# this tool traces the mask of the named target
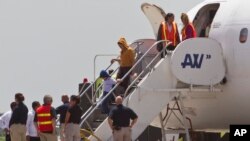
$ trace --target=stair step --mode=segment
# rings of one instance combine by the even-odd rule
[[[93,122],[103,122],[105,120],[98,119]]]
[[[108,116],[105,114],[101,114],[99,115],[95,117],[94,117],[93,121],[104,121]]]
[[[102,125],[102,122],[93,122],[91,123],[90,124],[93,129],[95,128],[98,128],[101,123]]]

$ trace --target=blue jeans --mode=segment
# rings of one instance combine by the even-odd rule
[[[109,107],[108,107],[110,99],[112,96],[112,94],[106,98],[101,104],[102,110],[103,113],[108,114],[109,114]],[[103,99],[109,92],[104,92],[102,98]]]

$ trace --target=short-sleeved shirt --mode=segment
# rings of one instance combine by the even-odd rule
[[[0,117],[0,129],[6,129],[4,128],[9,129],[9,123],[12,115],[12,111],[9,111],[5,113]]]
[[[109,116],[113,121],[113,126],[125,127],[129,127],[130,126],[130,122],[131,118],[133,120],[137,118],[138,118],[137,114],[131,109],[122,105],[119,105],[117,106],[111,110]]]
[[[56,108],[56,114],[60,114],[60,121],[61,125],[63,123],[65,123],[65,119],[67,111],[69,107],[69,102],[67,102],[62,105]]]
[[[27,132],[26,130],[26,135],[32,137],[38,137],[37,131],[35,125],[34,126],[34,121],[35,111],[33,110],[28,113],[28,117],[26,125]]]
[[[82,117],[83,112],[79,105],[77,105],[70,107],[68,110],[69,114],[70,112],[70,117],[68,123],[70,123],[79,124],[81,120],[81,115]]]
[[[116,82],[113,78],[109,77],[105,80],[104,81],[104,86],[103,84],[104,88],[104,92],[109,92],[113,87],[116,83]]]

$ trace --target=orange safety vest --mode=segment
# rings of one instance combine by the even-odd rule
[[[44,105],[40,107],[36,110],[38,122],[38,127],[41,132],[44,132],[49,131],[47,132],[53,131],[52,120],[52,116],[50,110],[51,112],[51,106],[49,105]]]
[[[172,28],[171,32],[169,32],[168,27],[166,23],[167,22],[162,22],[162,36],[161,36],[163,40],[167,40],[171,41],[173,46],[177,46],[176,36],[177,32],[177,26],[175,22],[172,23]]]
[[[182,30],[182,40],[185,40],[187,38],[186,35],[186,29],[188,26],[189,25],[185,26]],[[192,23],[189,23],[190,27],[191,25],[192,31],[192,35],[193,33],[192,38],[194,38],[196,37],[196,31]]]

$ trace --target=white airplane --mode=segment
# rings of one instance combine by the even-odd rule
[[[134,141],[149,124],[160,127],[164,129],[171,128],[185,128],[186,130],[192,127],[193,130],[219,130],[224,129],[228,130],[231,124],[250,124],[250,113],[248,108],[250,107],[250,66],[249,60],[250,48],[250,43],[248,37],[248,31],[250,27],[250,15],[248,14],[250,2],[249,0],[206,0],[189,11],[188,14],[196,29],[198,37],[187,40],[179,44],[173,52],[165,58],[158,61],[153,70],[140,81],[136,90],[125,99],[124,104],[134,109],[139,114],[139,120],[133,130],[133,139]],[[153,30],[156,36],[160,24],[164,19],[165,12],[158,6],[146,3],[142,5],[142,10],[152,25]],[[95,135],[104,140],[109,140],[112,135],[108,128],[107,122],[103,122],[95,131]],[[167,109],[171,110],[176,105],[175,96],[183,114],[178,114],[166,118],[165,121],[163,119]],[[204,38],[199,37],[202,33],[203,27],[210,21],[212,21],[208,38]],[[144,46],[152,45],[153,40],[142,39],[137,41],[142,41]],[[179,121],[177,117],[187,118],[191,120]]]
[[[248,30],[250,27],[250,15],[246,13],[249,11],[250,0],[206,0],[189,11],[188,14],[191,21],[193,21],[198,37],[201,33],[204,25],[209,22],[210,15],[209,13],[214,12],[215,16],[213,17],[209,36],[210,41],[200,40],[202,41],[195,42],[196,39],[193,39],[193,43],[185,43],[190,45],[185,51],[182,50],[186,56],[187,52],[197,52],[192,50],[193,45],[195,49],[207,47],[207,51],[216,45],[211,46],[210,42],[217,42],[222,50],[217,53],[222,53],[223,60],[223,64],[218,64],[222,60],[217,58],[214,60],[218,63],[204,71],[208,75],[202,76],[197,76],[197,70],[193,70],[186,67],[188,70],[184,72],[187,75],[191,75],[188,73],[194,73],[190,76],[178,76],[183,77],[178,79],[198,79],[202,77],[203,80],[197,80],[196,84],[199,85],[205,83],[209,84],[211,82],[200,82],[203,81],[211,81],[205,78],[209,78],[211,71],[215,71],[216,75],[220,77],[217,81],[221,79],[224,70],[227,82],[219,86],[222,92],[216,93],[189,93],[189,99],[183,101],[185,107],[194,107],[196,116],[192,116],[193,127],[197,129],[228,129],[230,124],[250,124],[250,113],[248,108],[250,107],[250,95],[249,91],[250,77],[250,64],[248,60],[250,49],[250,43],[248,39]],[[157,35],[159,25],[163,19],[163,15],[164,15],[159,7],[145,3],[142,7],[154,30],[155,35]],[[177,61],[173,60],[175,66],[184,61],[183,58],[183,54],[179,54],[178,48],[173,54],[173,56],[178,55],[182,55],[182,56],[171,57],[174,59],[182,59]],[[173,69],[174,75],[183,75],[176,71],[184,71],[177,68]],[[180,48],[185,45],[180,44]],[[184,80],[189,84],[188,80]]]

